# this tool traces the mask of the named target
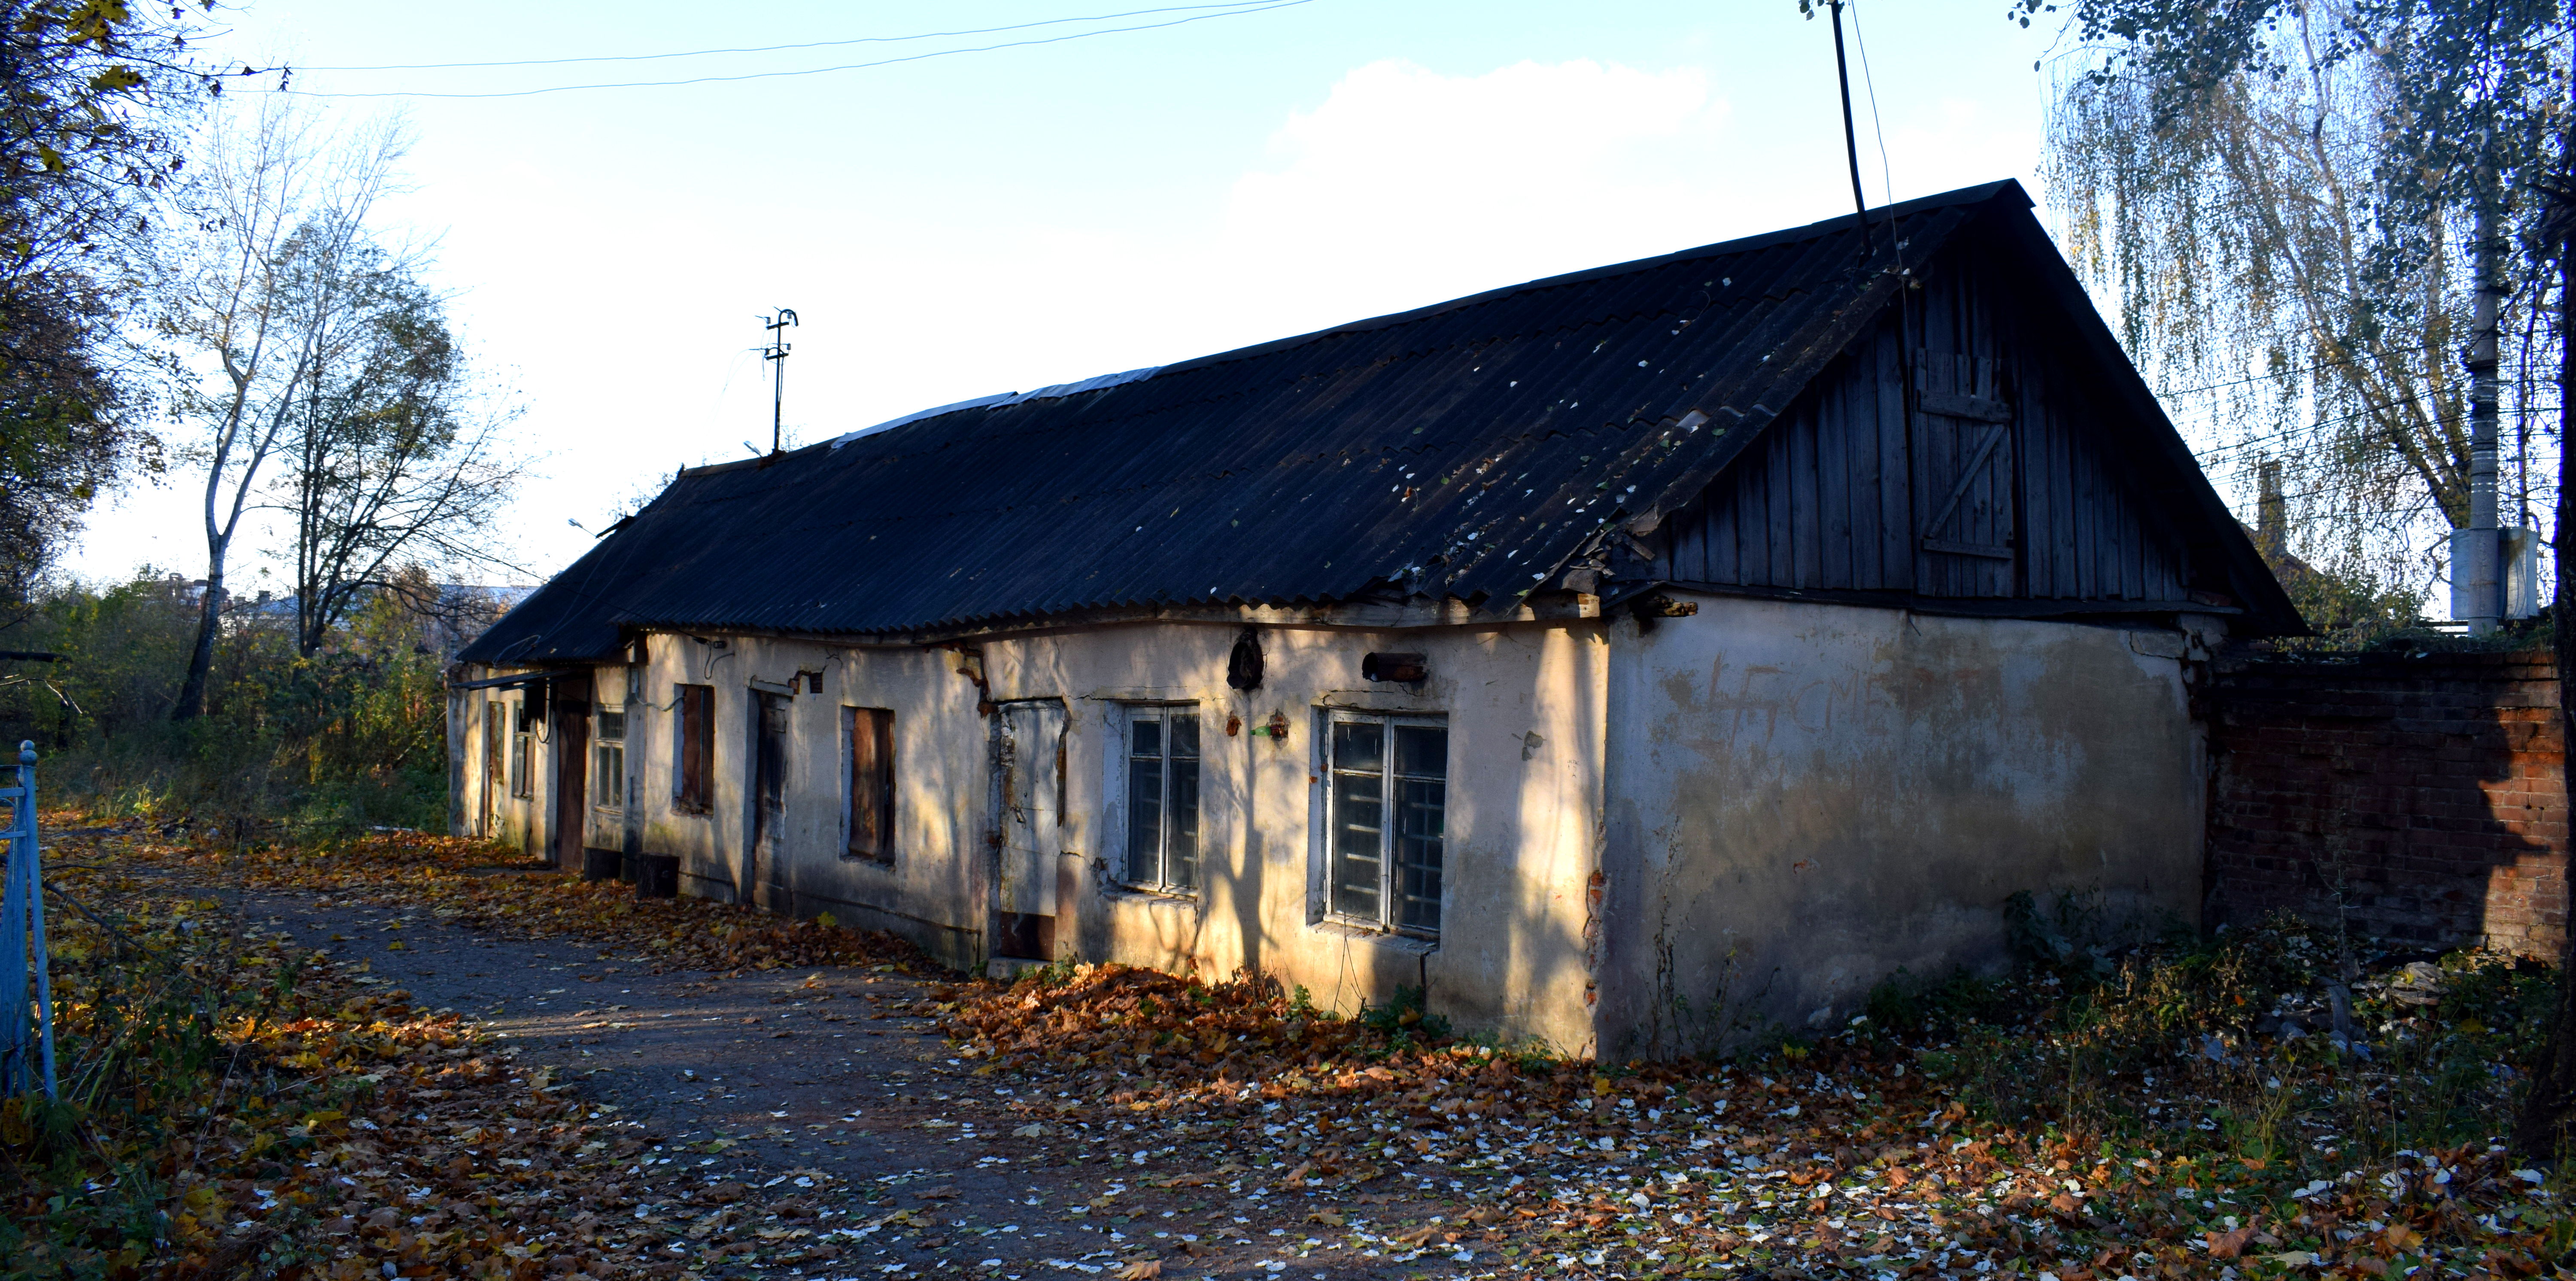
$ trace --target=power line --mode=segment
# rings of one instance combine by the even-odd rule
[[[1095,15],[1055,18],[988,28],[963,29],[898,36],[882,36],[751,47],[701,49],[657,54],[587,56],[506,61],[295,67],[289,66],[269,69],[314,72],[355,72],[501,68],[599,63],[626,63],[706,56],[775,52],[1001,33],[1069,23],[1107,21],[1166,13],[1254,8],[1269,4],[1273,0],[1230,0],[1226,3],[1172,6]]]
[[[1863,66],[1865,95],[1869,103],[1873,118],[1873,132],[1882,160],[1882,182],[1885,198],[1890,204],[1894,203],[1891,165],[1883,130],[1883,118],[1876,100],[1860,12],[1860,5],[1855,0],[1851,5],[1855,46]]]
[[[524,90],[483,92],[377,91],[357,92],[327,92],[281,88],[249,91],[320,98],[349,99],[398,98],[471,99],[506,99],[575,91],[684,86],[809,76],[874,68],[947,56],[1052,44],[1093,37],[1167,28],[1210,19],[1248,15],[1303,5],[1315,0],[1265,0],[1257,5],[1189,16],[1162,22],[1074,33],[1050,37],[934,51],[867,62],[806,69],[642,82],[611,82],[551,86]]]

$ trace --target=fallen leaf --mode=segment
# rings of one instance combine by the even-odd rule
[[[1162,1262],[1158,1259],[1141,1259],[1129,1263],[1117,1273],[1118,1281],[1152,1281],[1162,1275]]]
[[[2232,1231],[2226,1232],[2210,1232],[2205,1234],[2209,1257],[2213,1259],[2232,1259],[2240,1257],[2257,1229],[2250,1222]]]

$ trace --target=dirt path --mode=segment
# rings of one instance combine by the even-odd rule
[[[281,932],[411,993],[416,1006],[457,1010],[503,1038],[521,1062],[545,1066],[651,1145],[639,1159],[696,1166],[702,1191],[692,1204],[638,1207],[636,1219],[674,1225],[673,1259],[709,1264],[684,1220],[703,1222],[727,1203],[764,1210],[760,1252],[733,1258],[712,1271],[850,1277],[953,1271],[1011,1279],[1113,1275],[1137,1258],[1158,1257],[1162,1276],[1417,1276],[1490,1272],[1505,1260],[1441,1238],[1378,1250],[1352,1240],[1377,1217],[1387,1230],[1460,1206],[1464,1188],[1387,1191],[1330,1211],[1311,1193],[1281,1193],[1249,1171],[1159,1190],[1140,1176],[1227,1169],[1231,1158],[1280,1139],[1269,1118],[1133,1133],[1108,1104],[1043,1091],[954,1058],[933,1020],[932,984],[884,966],[781,970],[730,978],[699,972],[655,973],[651,962],[556,938],[507,937],[458,927],[425,908],[391,908],[319,894],[250,890],[239,901],[251,926]]]

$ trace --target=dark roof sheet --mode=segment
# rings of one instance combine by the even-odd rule
[[[1894,288],[1892,221],[1909,262],[1922,263],[1969,221],[1997,216],[2035,225],[2019,185],[2006,181],[1873,211],[1875,255],[1864,266],[1854,217],[1539,281],[1168,366],[1139,377],[974,403],[770,458],[692,469],[467,649],[468,661],[529,663],[610,654],[624,625],[862,636],[976,626],[1094,608],[1215,602],[1312,603],[1390,591],[1450,596],[1500,609],[1551,578],[1607,523],[1686,504],[1875,316]],[[2175,436],[2163,454],[2178,459],[2210,512],[2226,513]],[[2073,278],[2051,249],[2044,270]]]

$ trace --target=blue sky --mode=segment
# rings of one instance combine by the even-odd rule
[[[684,465],[735,458],[767,443],[769,404],[756,317],[779,305],[798,310],[785,413],[790,442],[818,440],[927,406],[1172,361],[1533,278],[1831,216],[1849,209],[1829,28],[1784,0],[1592,4],[1312,1],[1140,31],[811,76],[492,99],[314,98],[332,113],[405,112],[419,140],[387,226],[437,240],[437,276],[477,357],[523,406],[512,436],[535,470],[509,509],[509,553],[532,581],[581,553],[603,517]],[[794,69],[1189,17],[1177,13],[974,37],[642,62],[432,71],[325,71],[318,68],[635,55],[990,27],[1153,6],[1154,0],[953,0],[945,5],[451,2],[427,8],[350,0],[249,0],[211,56],[301,66],[294,88],[344,93],[471,92]],[[1873,204],[2009,176],[2035,182],[2047,96],[2039,59],[2055,32],[2009,26],[1997,0],[1878,0],[1857,6],[1880,121],[1855,70],[1865,176]],[[194,497],[182,474],[104,504],[70,569],[89,578],[121,576],[139,564],[202,573]]]

